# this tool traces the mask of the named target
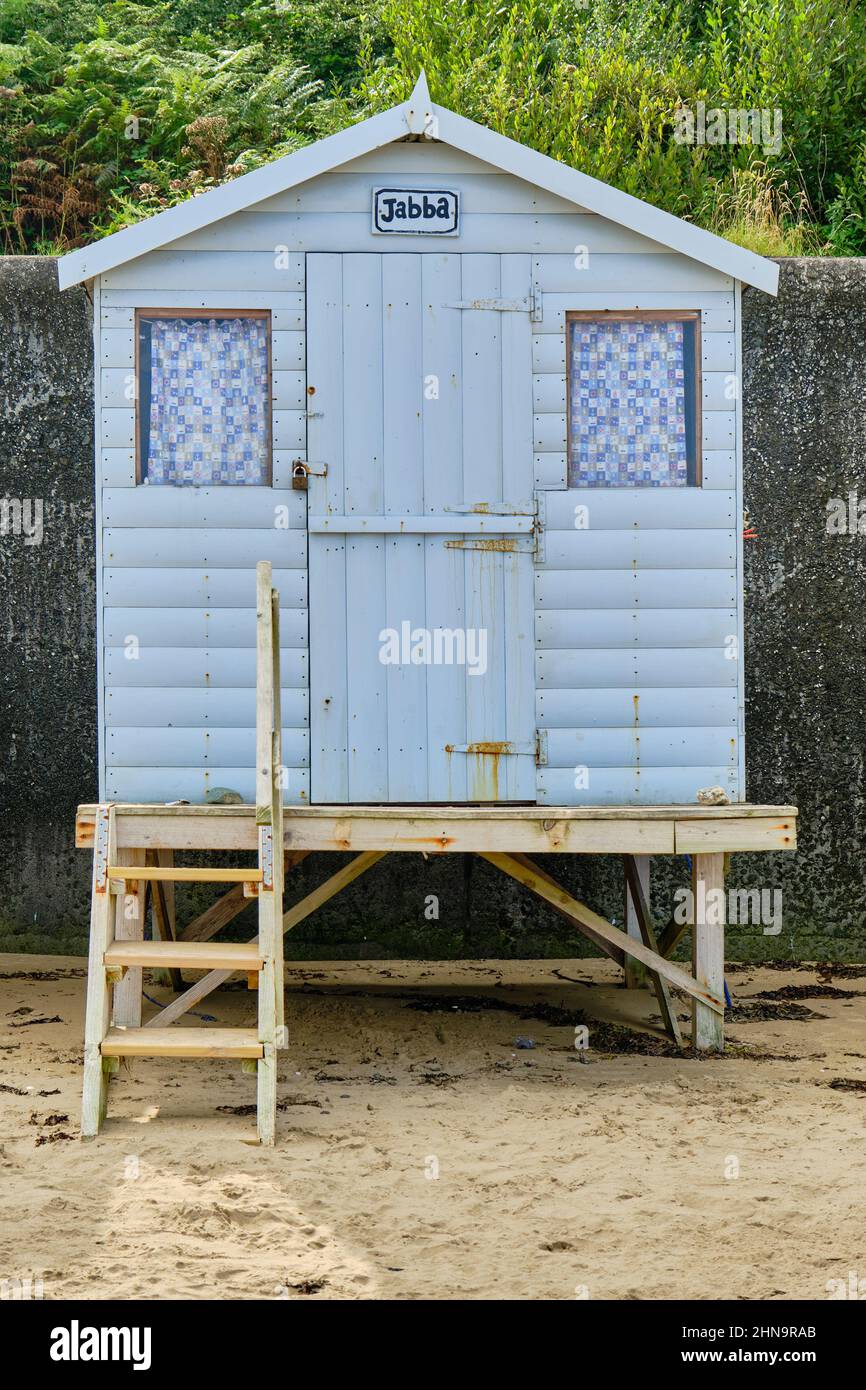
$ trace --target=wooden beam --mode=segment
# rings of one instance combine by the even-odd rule
[[[522,854],[511,854],[511,858],[530,872],[561,892],[565,891],[546,870],[539,866],[527,856]],[[593,933],[591,927],[584,926],[583,933],[592,939],[599,948],[619,965],[623,965],[625,958],[622,952],[605,939],[598,935]],[[550,906],[574,928],[575,922],[572,913],[547,900]],[[576,899],[570,897],[570,902],[576,906],[580,906]]]
[[[235,884],[228,892],[223,895],[190,923],[181,930],[178,939],[182,941],[203,941],[208,940],[249,906],[255,900],[245,897],[243,884]]]
[[[628,935],[639,940],[643,939],[633,898],[629,886],[627,874],[624,874],[624,927]],[[646,970],[640,963],[630,956],[626,956],[624,966],[624,986],[629,989],[641,988],[646,985]],[[645,895],[649,899],[651,857],[647,855],[636,855],[631,857],[636,866]]]
[[[104,955],[113,938],[112,921],[114,908],[107,875],[108,861],[116,856],[114,808],[108,805],[97,808],[92,877],[92,893],[86,997],[84,1067],[81,1121],[82,1138],[89,1139],[98,1134],[107,1106],[108,1075],[101,1052],[101,1046],[109,1026],[111,1001],[109,984],[104,966]]]
[[[204,911],[180,932],[178,939],[182,941],[204,941],[209,939],[247,908],[255,900],[245,896],[242,884],[237,884]],[[285,852],[284,861],[286,870],[291,869],[308,857],[310,851]]]
[[[652,922],[649,903],[644,891],[644,885],[637,865],[631,856],[623,856],[623,862],[627,884],[644,945],[658,955],[658,947]],[[674,1004],[671,1000],[667,984],[657,970],[650,968],[649,975],[658,1002],[663,1025],[677,1047],[682,1047],[682,1040]]]
[[[509,854],[482,854],[484,858],[553,905],[561,907],[582,931],[594,940],[600,936],[623,953],[630,953],[649,967],[655,969],[671,984],[698,999],[709,1009],[721,1012],[724,1006],[723,993],[716,994],[712,989],[662,957],[611,924],[607,920],[573,899],[563,890],[548,883],[534,871],[529,871]]]
[[[713,994],[724,999],[724,932],[725,928],[724,855],[720,853],[694,855],[693,862],[694,925],[692,932],[692,962],[695,979]],[[692,1003],[692,1043],[698,1051],[724,1051],[724,1027],[723,1010],[709,1009],[696,994]]]
[[[676,854],[712,852],[758,851],[762,852],[795,850],[797,846],[796,816],[746,817],[715,820],[695,819],[689,817],[677,817],[675,825],[675,850]]]
[[[150,886],[154,929],[160,942],[174,941],[175,936],[174,893],[174,884],[155,880]],[[177,994],[186,987],[179,967],[164,971],[157,968],[153,977],[161,984],[167,983]],[[173,852],[169,850],[155,851],[151,850],[146,852],[146,862],[152,863],[157,856],[167,856],[173,859]],[[169,900],[169,889],[171,896]]]
[[[662,930],[658,938],[658,950],[666,958],[670,958],[682,938],[690,928],[688,923],[678,923],[672,919]]]
[[[150,881],[195,882],[224,882],[229,883],[262,882],[262,872],[260,868],[234,868],[145,866],[143,857],[146,852],[142,849],[131,853],[141,852],[142,857],[140,869],[120,862],[109,867],[109,878],[121,881]]]
[[[253,1028],[199,1028],[175,1029],[111,1029],[102,1044],[103,1058],[153,1056],[221,1058],[262,1058],[262,1047]]]
[[[262,956],[258,995],[258,1040],[262,1048],[257,1068],[257,1130],[260,1143],[271,1146],[275,1143],[277,1082],[277,990],[282,986],[282,934],[279,929],[282,912],[283,839],[279,782],[281,767],[279,728],[277,717],[275,667],[279,668],[278,646],[275,653],[274,613],[271,563],[262,560],[256,567],[257,618],[256,699],[256,818],[260,866],[267,866],[260,883],[258,899],[259,946]]]
[[[150,969],[159,964],[182,966],[205,971],[223,966],[239,971],[259,971],[263,957],[256,941],[249,943],[201,942],[193,943],[154,941],[114,941],[105,952],[106,967],[128,967],[138,965]]]
[[[116,857],[121,862],[108,868],[109,880],[120,877],[125,880],[125,891],[115,896],[115,940],[141,941],[144,936],[145,905],[144,900],[144,884],[136,881],[144,870],[145,849],[118,849]],[[113,997],[112,1020],[115,1025],[126,1027],[139,1027],[141,1023],[142,991],[142,967],[132,966],[114,987]]]
[[[385,856],[383,852],[370,852],[358,856],[310,893],[283,916],[283,933],[291,929],[360,876]],[[228,979],[235,972],[226,970],[216,970],[203,977],[178,998],[174,1000],[145,1024],[145,1028],[167,1026]]]

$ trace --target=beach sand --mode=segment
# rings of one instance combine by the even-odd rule
[[[290,1047],[281,1055],[277,1147],[255,1145],[255,1081],[236,1061],[140,1060],[112,1082],[108,1122],[95,1142],[78,1140],[85,961],[76,958],[0,955],[0,1279],[41,1279],[45,1299],[649,1299],[828,1298],[828,1280],[866,1277],[866,967],[730,968],[728,978],[738,1008],[728,1023],[729,1053],[722,1059],[669,1055],[651,993],[623,990],[609,961],[335,962],[286,966]],[[210,995],[199,1008],[225,1026],[253,1024],[255,996],[237,987]],[[574,1029],[586,1019],[590,1047],[576,1050]],[[147,994],[166,1002],[170,992],[148,982]]]

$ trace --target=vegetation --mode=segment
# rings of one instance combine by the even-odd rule
[[[56,252],[131,222],[405,98],[423,65],[435,100],[606,181],[763,253],[866,255],[866,8],[857,0],[433,0],[75,0],[0,0],[0,248],[8,253]],[[686,143],[681,111],[767,112],[761,137],[744,143]]]

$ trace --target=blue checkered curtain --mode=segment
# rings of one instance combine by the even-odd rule
[[[689,484],[689,418],[695,405],[690,396],[695,378],[690,359],[694,341],[694,324],[681,320],[598,320],[574,319],[569,321],[570,439],[569,480],[570,486],[677,486]]]
[[[149,420],[145,475],[150,484],[197,485],[267,484],[269,469],[269,408],[267,322],[260,318],[219,319],[153,319],[150,333]]]

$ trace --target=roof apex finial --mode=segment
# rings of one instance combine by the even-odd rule
[[[425,71],[422,67],[409,100],[411,106],[416,110],[427,111],[432,104]]]

